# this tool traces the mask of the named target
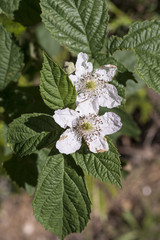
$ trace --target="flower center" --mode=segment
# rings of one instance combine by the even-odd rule
[[[86,88],[89,89],[95,89],[96,87],[96,85],[94,81],[90,80],[86,83]]]
[[[88,131],[92,130],[93,128],[93,126],[88,122],[86,122],[81,125],[81,126],[83,130]]]

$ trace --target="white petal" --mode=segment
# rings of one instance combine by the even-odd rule
[[[84,89],[82,92],[78,91],[77,92],[76,105],[77,105],[82,102],[87,100],[88,98],[87,99],[87,94],[85,94]],[[79,90],[78,88],[77,90]]]
[[[86,54],[81,52],[81,53],[78,54],[76,65],[76,71],[75,73],[78,78],[79,78],[84,75],[93,71],[93,66],[91,62],[88,62],[88,55]]]
[[[100,80],[105,80],[107,82],[112,81],[113,76],[114,77],[117,70],[117,67],[114,65],[112,65],[108,64],[110,65],[105,65],[99,68],[94,71],[93,76],[95,75],[99,75],[98,76]]]
[[[72,75],[69,75],[70,80],[72,81],[73,85],[77,85],[77,84],[79,80],[76,75],[70,74]]]
[[[102,116],[99,117],[102,122],[99,126],[100,126],[101,130],[103,136],[112,134],[116,132],[120,129],[122,125],[120,117],[116,114],[112,112],[108,112],[106,113]]]
[[[117,90],[115,86],[111,84],[106,84],[106,88],[103,89],[100,97],[99,98],[99,105],[103,107],[113,108],[119,106],[121,103],[122,99],[118,94]]]
[[[95,100],[89,99],[91,100],[86,100],[80,103],[78,103],[78,105],[76,109],[76,112],[77,110],[80,114],[81,115],[97,114],[98,114],[99,110],[98,98],[93,99]]]
[[[56,146],[56,147],[59,151],[60,152],[66,154],[70,154],[76,152],[81,146],[81,137],[78,136],[76,132],[70,129],[68,129],[59,137],[61,138],[57,141]]]
[[[62,128],[66,128],[67,126],[72,127],[73,122],[78,116],[79,118],[79,113],[75,111],[68,108],[61,110],[56,110],[54,113],[53,117],[56,123],[58,123]]]
[[[92,152],[96,153],[105,152],[109,150],[109,147],[107,141],[104,137],[95,135],[93,136],[92,137],[92,138],[85,139],[90,150]]]

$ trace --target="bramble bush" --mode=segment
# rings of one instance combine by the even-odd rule
[[[136,123],[125,111],[126,94],[141,86],[145,83],[156,92],[160,94],[160,20],[136,22],[130,25],[128,34],[122,37],[115,36],[107,37],[108,31],[108,6],[106,0],[43,0],[39,1],[17,0],[13,1],[1,0],[0,5],[0,99],[1,118],[5,124],[5,129],[8,128],[7,141],[14,154],[6,147],[8,154],[6,158],[4,151],[1,163],[1,171],[5,171],[15,183],[24,188],[32,195],[34,192],[33,205],[33,211],[36,218],[46,229],[54,233],[62,240],[70,233],[82,231],[90,218],[91,208],[91,203],[85,181],[84,173],[102,181],[121,186],[121,167],[120,156],[114,144],[118,136],[125,135],[138,139],[140,131]],[[73,59],[78,56],[76,64],[68,63],[60,62],[58,56],[53,62],[53,56],[62,50],[64,45],[65,58],[61,52],[61,59],[67,59],[69,51]],[[126,65],[115,55],[121,51],[124,55]],[[36,80],[41,69],[40,90]],[[128,85],[128,80],[132,80],[133,84]],[[38,25],[41,21],[45,25]]]

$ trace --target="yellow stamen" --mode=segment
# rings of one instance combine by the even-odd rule
[[[95,89],[96,87],[96,85],[94,81],[91,80],[86,83],[86,88],[89,89]]]
[[[92,130],[93,129],[92,125],[88,122],[86,122],[81,125],[81,126],[83,130],[88,131]]]

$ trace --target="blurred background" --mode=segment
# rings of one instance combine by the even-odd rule
[[[127,132],[123,129],[112,137],[121,155],[122,167],[122,189],[95,180],[91,177],[86,176],[88,188],[92,203],[92,209],[91,220],[82,234],[72,234],[65,239],[70,240],[160,240],[160,103],[160,96],[150,89],[136,76],[137,83],[130,80],[127,82],[126,93],[127,98],[125,110],[128,114],[128,118],[132,118],[132,126],[126,124]],[[33,156],[32,160],[26,158],[27,166],[23,162],[13,156],[10,149],[7,145],[6,140],[7,125],[15,118],[20,116],[22,113],[37,112],[46,112],[52,114],[52,111],[45,106],[39,94],[39,86],[40,72],[42,64],[42,54],[43,50],[55,61],[63,67],[64,61],[75,61],[76,60],[66,49],[62,47],[51,37],[49,32],[41,22],[40,15],[39,0],[22,0],[20,4],[20,9],[15,12],[15,21],[10,20],[6,15],[0,13],[0,23],[7,28],[9,32],[14,34],[15,40],[19,43],[25,54],[24,58],[25,64],[22,72],[23,76],[19,80],[18,85],[13,82],[0,94],[0,164],[3,164],[4,168],[0,168],[0,240],[53,240],[58,238],[47,231],[33,218],[31,202],[37,180],[38,173],[40,170],[36,168],[36,161],[40,161],[41,164],[40,169],[43,164],[43,155],[47,150],[42,151],[40,155]],[[160,0],[131,0],[127,1],[113,0],[107,1],[109,9],[110,20],[109,21],[109,36],[115,34],[119,36],[123,36],[127,33],[129,25],[138,20],[160,19]],[[137,63],[133,52],[129,51],[117,51],[114,56],[132,71]],[[22,170],[24,173],[23,179],[18,176]],[[30,178],[34,182],[34,186],[30,186]],[[30,173],[29,179],[28,172]]]

